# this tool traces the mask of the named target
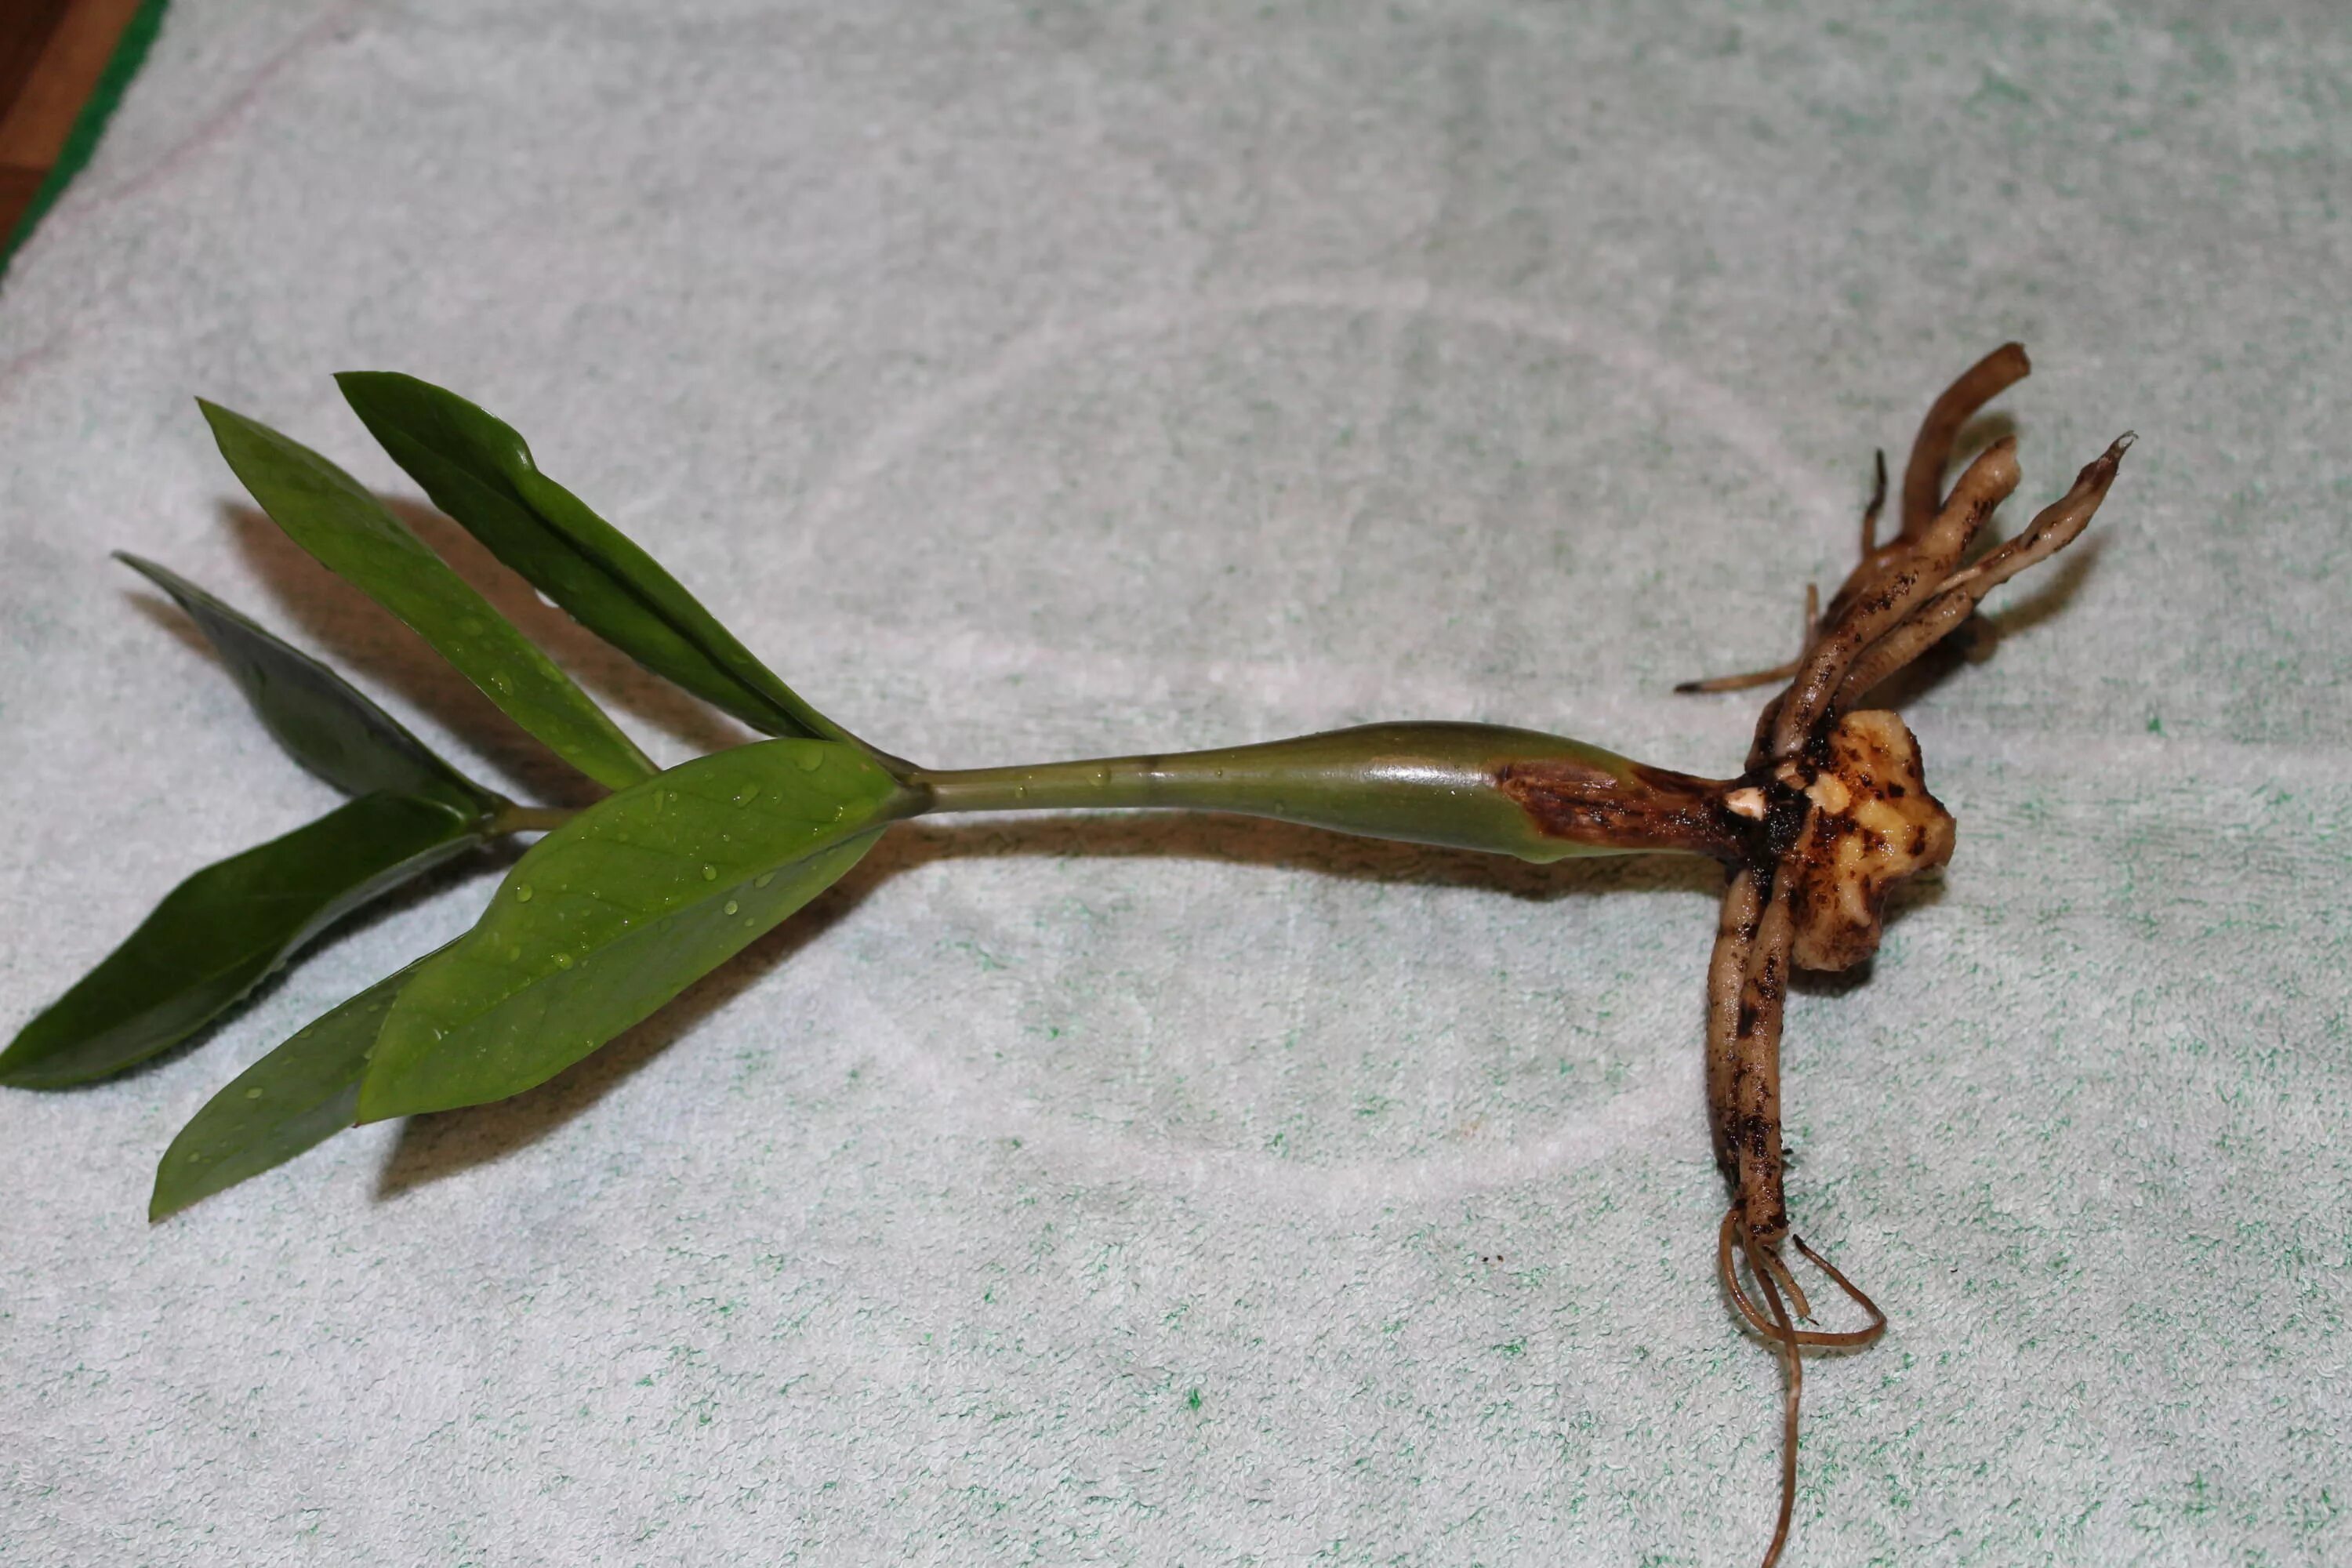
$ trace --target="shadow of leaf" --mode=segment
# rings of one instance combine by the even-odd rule
[[[472,744],[533,798],[580,805],[598,793],[508,717],[415,633],[310,557],[255,507],[231,501],[222,512],[248,563],[314,647],[386,687]],[[546,602],[462,529],[420,503],[380,496],[389,510],[600,701],[652,726],[698,752],[733,747],[755,736],[642,667]]]
[[[437,898],[459,883],[490,872],[501,876],[521,854],[523,847],[509,840],[494,841],[460,855],[386,892],[344,916],[289,955],[286,962],[195,1032],[162,1052],[89,1082],[28,1089],[43,1095],[68,1095],[102,1089],[137,1079],[195,1052],[240,1023],[256,1006],[281,987],[293,969],[331,948],[392,918]]]
[[[697,1024],[824,933],[887,880],[921,867],[946,860],[1009,857],[1189,859],[1281,868],[1368,882],[1479,889],[1537,902],[1632,889],[1688,892],[1711,900],[1720,891],[1723,872],[1713,862],[1687,856],[1649,855],[1586,858],[1538,866],[1499,857],[1359,838],[1262,819],[1192,814],[1101,817],[1058,815],[956,824],[922,822],[896,827],[841,883],[699,982],[658,1014],[533,1090],[491,1104],[408,1119],[378,1182],[377,1197],[383,1201],[536,1143],[590,1109],[694,1029]]]
[[[366,595],[329,571],[283,534],[266,514],[246,504],[224,503],[222,513],[253,571],[299,630],[297,644],[348,673],[357,672],[468,743],[526,797],[572,805],[586,805],[601,792],[506,716],[425,641]]]
[[[760,738],[747,727],[709,707],[603,639],[546,600],[460,526],[422,503],[379,496],[385,505],[532,641],[549,653],[598,699],[641,720],[698,752],[724,749]]]

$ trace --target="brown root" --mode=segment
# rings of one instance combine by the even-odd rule
[[[1822,1255],[1815,1251],[1799,1236],[1792,1233],[1789,1238],[1803,1257],[1832,1279],[1873,1321],[1866,1329],[1843,1331],[1808,1331],[1811,1336],[1804,1342],[1826,1348],[1860,1348],[1871,1344],[1885,1333],[1888,1321],[1877,1304]]]
[[[1896,553],[1855,589],[1842,608],[1833,601],[1829,622],[1806,655],[1802,668],[1783,697],[1772,727],[1769,755],[1777,762],[1794,755],[1832,707],[1849,667],[1863,650],[1906,620],[1956,570],[1966,549],[1994,509],[2020,482],[2013,438],[2004,438],[1983,451],[1962,475],[1942,511],[1913,540],[1898,541]]]
[[[1780,1046],[1789,967],[1843,969],[1876,949],[1884,899],[1895,882],[1948,859],[1955,837],[1952,818],[1926,789],[1915,738],[1892,712],[1856,710],[1866,693],[1974,617],[1988,591],[2062,550],[2084,531],[2113,483],[2132,437],[2120,437],[2019,534],[1964,568],[1961,563],[1993,510],[2019,484],[2013,438],[1998,439],[1974,458],[1947,496],[1941,483],[1961,427],[1990,398],[2028,374],[2026,354],[2013,342],[1988,355],[1947,388],[1923,419],[1903,480],[1901,524],[1892,539],[1878,542],[1886,471],[1879,455],[1875,492],[1862,519],[1860,560],[1824,610],[1809,586],[1804,642],[1797,659],[1777,670],[1685,683],[1679,690],[1733,690],[1788,676],[1790,684],[1762,707],[1744,775],[1717,788],[1722,825],[1741,851],[1723,900],[1707,979],[1706,1082],[1716,1154],[1735,1193],[1718,1231],[1717,1269],[1728,1300],[1751,1330],[1778,1348],[1786,1367],[1780,1497],[1764,1568],[1775,1568],[1790,1536],[1796,1485],[1804,1350],[1854,1350],[1877,1341],[1888,1321],[1876,1304],[1790,1228],[1784,1198]],[[1780,1252],[1784,1241],[1834,1283],[1869,1319],[1859,1330],[1809,1329],[1813,1310]]]
[[[1760,1568],[1774,1568],[1786,1544],[1791,1524],[1798,1472],[1802,1381],[1802,1349],[1857,1349],[1874,1342],[1884,1333],[1888,1321],[1874,1302],[1793,1232],[1787,1238],[1868,1314],[1872,1321],[1864,1329],[1851,1331],[1800,1330],[1790,1315],[1791,1303],[1798,1317],[1811,1319],[1811,1308],[1775,1247],[1745,1226],[1738,1205],[1727,1211],[1719,1226],[1718,1273],[1727,1295],[1750,1326],[1780,1350],[1785,1370],[1781,1478],[1775,1528]],[[1766,1303],[1760,1309],[1740,1283],[1736,1252],[1744,1256]]]
[[[2032,367],[2022,345],[2011,342],[1997,348],[1961,374],[1939,395],[1922,420],[1906,468],[1902,494],[1902,524],[1895,543],[1914,542],[1943,509],[1941,480],[1949,463],[1954,443],[1965,424],[1991,399],[2029,374]]]
[[[1783,1441],[1780,1498],[1773,1534],[1762,1560],[1761,1568],[1774,1568],[1785,1546],[1790,1529],[1798,1473],[1802,1376],[1802,1362],[1796,1331],[1769,1268],[1755,1268],[1756,1278],[1769,1305],[1786,1370],[1783,1420]],[[1751,1266],[1759,1255],[1750,1251]]]
[[[1763,1264],[1780,1292],[1786,1296],[1797,1318],[1807,1321],[1811,1320],[1812,1312],[1810,1303],[1776,1248],[1766,1247],[1761,1255]]]
[[[1800,1314],[1810,1320],[1811,1311],[1773,1245],[1749,1234],[1736,1205],[1726,1213],[1719,1233],[1718,1270],[1730,1300],[1748,1325],[1765,1338],[1780,1339],[1781,1328],[1764,1309],[1759,1307],[1738,1279],[1736,1255],[1746,1257],[1753,1272],[1769,1267],[1776,1281],[1799,1305]],[[1799,1237],[1791,1232],[1786,1238],[1873,1321],[1864,1328],[1847,1331],[1797,1329],[1791,1323],[1787,1331],[1801,1347],[1828,1350],[1850,1350],[1866,1347],[1884,1335],[1888,1321],[1874,1300]],[[1758,1258],[1769,1258],[1769,1265],[1759,1266]]]
[[[1884,448],[1877,448],[1874,455],[1874,489],[1861,520],[1860,558],[1866,560],[1874,552],[1878,522],[1887,496],[1888,475]]]
[[[1795,674],[1799,667],[1795,659],[1768,668],[1732,675],[1688,680],[1677,683],[1672,689],[1677,694],[1729,692],[1775,684],[1785,680]]]
[[[1734,873],[1721,903],[1717,933],[1708,969],[1706,1076],[1717,1158],[1727,1173],[1737,1173],[1738,1159],[1732,1138],[1733,1088],[1741,1064],[1739,1049],[1741,993],[1761,912],[1761,897],[1756,872],[1744,869]]]
[[[1672,689],[1678,694],[1727,692],[1751,689],[1788,679],[1799,670],[1803,654],[1821,626],[1822,615],[1818,586],[1808,583],[1797,658],[1769,668],[1732,675],[1687,680],[1677,683]],[[1877,453],[1874,491],[1865,509],[1862,522],[1864,555],[1868,556],[1881,510],[1885,499],[1887,483],[1884,452]]]
[[[1795,929],[1792,915],[1792,884],[1789,879],[1759,875],[1755,879],[1760,903],[1738,981],[1727,1074],[1712,1112],[1720,1148],[1727,1151],[1743,1226],[1765,1245],[1775,1244],[1789,1227],[1782,1197],[1783,1163],[1780,1055],[1783,1013]]]
[[[2021,345],[2009,342],[1977,363],[1944,391],[1923,418],[1905,472],[1900,527],[1886,543],[1878,543],[1878,522],[1887,495],[1884,451],[1876,453],[1874,492],[1862,518],[1860,560],[1822,614],[1808,609],[1804,647],[1796,660],[1767,669],[1679,683],[1677,693],[1743,690],[1792,677],[1792,683],[1762,715],[1748,766],[1787,758],[1823,715],[1856,705],[1863,695],[1973,618],[1975,605],[1991,587],[2053,553],[2080,534],[2096,510],[2133,437],[2123,437],[2078,476],[2074,487],[2017,537],[1963,572],[1958,563],[1987,516],[2016,484],[2013,438],[2004,437],[1981,452],[1947,497],[1941,480],[1961,427],[1990,399],[2025,376],[2032,367]]]
[[[2126,433],[2079,472],[2068,493],[2039,513],[2016,537],[1993,549],[1973,565],[1949,575],[1925,606],[1856,658],[1842,680],[1834,704],[1841,709],[1854,706],[1874,688],[1919,658],[1942,638],[1969,622],[1984,595],[1996,586],[2056,553],[2081,535],[2101,505],[2136,436]]]

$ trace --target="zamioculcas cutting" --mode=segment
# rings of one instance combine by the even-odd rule
[[[1951,856],[1955,824],[1926,787],[1914,736],[1869,697],[1940,639],[1970,622],[1985,594],[2079,537],[2112,485],[2131,437],[2118,438],[2020,532],[1986,548],[1987,520],[2020,481],[2012,437],[1996,440],[1944,486],[1960,426],[2029,367],[2014,343],[1974,365],[1937,401],[1918,430],[1889,537],[1878,538],[1886,470],[1863,519],[1859,564],[1823,607],[1811,592],[1796,657],[1769,671],[1689,683],[1686,691],[1777,685],[1737,776],[1711,780],[1649,767],[1579,741],[1480,723],[1396,722],[1214,751],[956,771],[919,766],[864,742],[786,687],[653,559],[538,468],[518,433],[463,398],[402,374],[346,374],[339,384],[360,419],[434,502],[551,602],[643,665],[771,737],[658,771],[604,711],[378,500],[324,458],[236,413],[202,405],[224,457],[266,512],[297,542],[424,637],[527,731],[610,793],[581,811],[520,805],[465,777],[342,679],[165,568],[124,555],[195,621],[282,747],[351,800],[308,826],[189,876],[129,937],[0,1051],[0,1083],[45,1089],[120,1072],[192,1037],[344,914],[504,834],[536,833],[473,928],[314,1020],[218,1091],[163,1153],[149,1212],[156,1220],[280,1163],[354,1123],[494,1101],[543,1082],[659,1008],[845,875],[893,824],[933,813],[1158,808],[1252,814],[1331,830],[1550,861],[1574,856],[1660,850],[1713,857],[1727,878],[1705,1000],[1706,1079],[1716,1156],[1731,1191],[1718,1230],[1717,1270],[1732,1306],[1786,1363],[1782,1469],[1768,1568],[1787,1541],[1795,1485],[1802,1349],[1866,1345],[1886,1326],[1878,1307],[1794,1233],[1784,1197],[1779,1045],[1790,968],[1846,969],[1875,951],[1888,889]],[[1816,1267],[1862,1313],[1859,1327],[1816,1329],[1787,1251]]]

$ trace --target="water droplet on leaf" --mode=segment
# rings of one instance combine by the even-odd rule
[[[514,895],[518,902],[530,902],[534,895],[533,889],[530,884],[519,884],[514,890]]]

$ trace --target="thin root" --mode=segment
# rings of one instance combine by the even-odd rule
[[[1761,1255],[1763,1262],[1780,1291],[1787,1296],[1796,1317],[1801,1320],[1811,1321],[1812,1314],[1809,1301],[1776,1250],[1767,1247]],[[1751,1266],[1755,1260],[1755,1255],[1751,1253]]]
[[[1822,625],[1822,610],[1818,584],[1808,582],[1797,658],[1769,668],[1731,675],[1683,681],[1672,688],[1676,694],[1728,692],[1757,688],[1789,679],[1801,668],[1802,658]],[[1887,475],[1883,449],[1875,453],[1875,475],[1873,493],[1862,518],[1863,556],[1870,556],[1878,521],[1887,495]]]
[[[1796,660],[1792,660],[1769,668],[1731,675],[1683,681],[1672,688],[1678,694],[1730,692],[1774,684],[1790,679],[1800,668]]]
[[[1872,496],[1864,510],[1861,523],[1860,557],[1866,560],[1875,550],[1877,527],[1888,491],[1888,475],[1884,448],[1878,448],[1874,450],[1874,478]]]
[[[1809,646],[1820,623],[1820,602],[1817,584],[1807,584],[1799,657],[1767,669],[1681,682],[1672,689],[1677,694],[1737,691],[1772,684],[1792,678],[1801,667],[1804,648]]]
[[[1786,1543],[1790,1528],[1796,1486],[1802,1379],[1802,1365],[1798,1333],[1769,1269],[1758,1268],[1757,1278],[1770,1307],[1786,1368],[1780,1493],[1774,1531],[1760,1568],[1774,1568]],[[1758,1254],[1750,1252],[1753,1265]]]
[[[1872,1321],[1864,1329],[1837,1331],[1799,1329],[1790,1312],[1792,1302],[1798,1316],[1811,1319],[1810,1308],[1776,1248],[1746,1228],[1736,1207],[1726,1212],[1719,1230],[1718,1271],[1727,1293],[1748,1322],[1780,1350],[1786,1371],[1780,1497],[1774,1532],[1762,1561],[1762,1568],[1773,1568],[1786,1544],[1790,1527],[1797,1478],[1802,1378],[1801,1351],[1805,1348],[1853,1349],[1869,1345],[1882,1335],[1887,1325],[1884,1313],[1867,1295],[1793,1232],[1786,1238],[1868,1314]],[[1766,1304],[1760,1309],[1741,1283],[1734,1252],[1744,1254]]]
[[[1735,1253],[1746,1255],[1752,1270],[1761,1271],[1756,1258],[1768,1258],[1780,1283],[1801,1302],[1802,1297],[1791,1288],[1786,1267],[1770,1246],[1747,1234],[1737,1209],[1727,1211],[1719,1235],[1718,1269],[1728,1296],[1744,1319],[1765,1338],[1780,1339],[1781,1328],[1755,1302],[1738,1279]],[[1844,1350],[1866,1347],[1883,1335],[1888,1321],[1874,1301],[1833,1266],[1792,1233],[1787,1239],[1868,1315],[1872,1321],[1861,1330],[1835,1331],[1788,1329],[1797,1344],[1811,1348]]]

